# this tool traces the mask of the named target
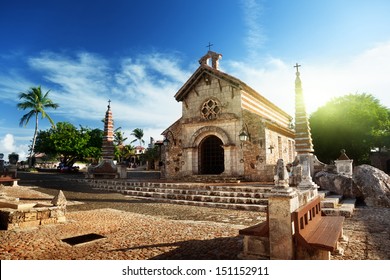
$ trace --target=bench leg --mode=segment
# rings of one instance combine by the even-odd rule
[[[16,180],[12,182],[14,183],[11,185],[15,187],[18,186],[18,181]]]

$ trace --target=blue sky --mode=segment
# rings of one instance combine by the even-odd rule
[[[198,59],[206,53],[209,41],[213,44],[211,49],[222,54],[221,70],[239,78],[293,116],[295,70],[292,66],[297,62],[301,64],[301,75],[308,112],[312,112],[332,98],[350,93],[370,92],[381,101],[383,105],[390,107],[390,5],[390,1],[330,0],[325,1],[307,0],[167,0],[163,1],[105,0],[82,1],[66,0],[48,1],[40,0],[0,0],[0,144],[0,151],[6,154],[17,151],[23,159],[33,134],[33,121],[25,127],[18,127],[20,118],[25,112],[17,110],[18,94],[27,91],[30,87],[41,85],[44,91],[51,90],[50,97],[61,106],[48,114],[57,122],[64,121],[93,128],[102,128],[101,120],[104,116],[108,99],[112,100],[112,109],[116,127],[121,126],[129,142],[134,139],[129,135],[134,128],[143,128],[146,142],[149,138],[162,139],[161,132],[180,117],[182,105],[174,100],[175,93],[198,67]],[[47,129],[50,125],[46,119],[40,122],[40,129]]]

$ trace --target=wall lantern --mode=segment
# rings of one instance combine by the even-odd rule
[[[165,139],[163,140],[163,144],[164,146],[168,146],[170,142],[170,140],[168,138],[168,133],[171,133],[172,139],[174,146],[176,146],[176,141],[174,137],[172,132],[169,130],[168,129],[166,136],[165,134]]]
[[[241,142],[251,141],[250,140],[250,136],[248,128],[248,127],[244,122],[242,129],[239,134],[239,138]]]
[[[248,141],[249,137],[248,133],[244,130],[240,132],[239,137],[239,138],[241,142],[245,142]]]

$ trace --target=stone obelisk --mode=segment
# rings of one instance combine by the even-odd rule
[[[312,174],[314,170],[313,163],[315,159],[310,127],[305,105],[299,69],[300,65],[297,63],[294,67],[296,68],[295,91],[295,149],[297,153],[297,159],[302,171],[301,180],[298,185],[298,189],[303,190],[310,190],[314,191],[309,195],[314,197],[317,193],[318,186],[312,181]]]
[[[117,178],[118,176],[117,171],[117,167],[113,161],[114,159],[115,148],[113,142],[114,138],[113,125],[113,121],[110,103],[112,102],[109,99],[107,109],[105,116],[104,123],[104,130],[102,146],[102,161],[96,166],[89,169],[89,173],[91,174],[93,178]]]
[[[109,99],[109,105],[107,106],[107,110],[105,115],[104,126],[104,130],[102,148],[102,156],[103,160],[111,161],[115,158],[114,157],[115,150],[113,140],[114,142],[113,121],[111,108],[110,104],[111,102]]]

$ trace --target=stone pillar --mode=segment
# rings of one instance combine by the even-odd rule
[[[293,235],[292,212],[299,208],[299,201],[298,194],[295,189],[291,188],[289,185],[289,176],[286,168],[283,159],[279,159],[276,166],[274,180],[275,185],[269,198],[268,203],[269,234],[270,252],[270,259],[283,260],[289,260],[294,258],[295,254]]]
[[[299,206],[299,201],[297,192],[291,188],[283,189],[275,188],[269,198],[268,206],[269,218],[269,225],[270,257],[271,260],[289,260],[294,259],[295,251],[293,239],[293,233],[292,214]]]
[[[234,164],[233,159],[233,146],[231,145],[225,145],[223,146],[224,152],[224,174],[228,175],[229,176],[233,175],[233,168]]]
[[[120,165],[117,165],[117,169],[119,176],[120,179],[127,179],[127,169],[126,165],[122,164],[118,164]]]
[[[188,176],[195,174],[197,174],[193,167],[194,166],[193,161],[194,148],[192,147],[184,147],[183,150],[184,159],[185,163],[183,167],[182,168],[183,175]]]

